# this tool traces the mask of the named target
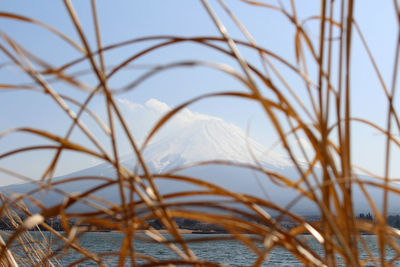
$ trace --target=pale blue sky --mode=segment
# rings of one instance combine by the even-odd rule
[[[103,44],[107,45],[135,38],[154,35],[206,36],[220,36],[199,0],[147,0],[143,1],[97,1]],[[133,91],[119,97],[142,104],[152,97],[173,106],[203,93],[230,90],[247,90],[235,80],[217,71],[198,67],[172,70],[155,76]],[[48,97],[36,93],[7,91],[0,93],[0,131],[19,126],[28,126],[42,128],[63,136],[70,124],[66,116]],[[397,27],[391,1],[357,0],[355,16],[365,35],[386,83],[390,86]],[[261,8],[252,7],[236,0],[228,0],[227,4],[246,27],[260,45],[277,53],[291,63],[295,62],[293,45],[294,29],[281,14]],[[353,88],[353,115],[369,119],[382,126],[386,125],[386,104],[376,76],[358,37],[355,34],[353,46],[352,84]],[[250,124],[250,136],[266,146],[273,144],[276,138],[258,106],[246,101],[227,98],[219,98],[200,102],[190,107],[194,111],[219,117],[244,129]],[[24,23],[0,19],[0,29],[30,50],[56,66],[79,57],[78,52],[41,28]],[[4,0],[0,6],[1,11],[21,14],[34,18],[51,25],[77,41],[78,37],[61,1],[47,0]],[[138,60],[137,64],[163,64],[181,60],[204,60],[226,63],[239,70],[238,65],[225,56],[198,45],[190,44],[179,44],[153,52]],[[357,123],[353,133],[355,163],[381,175],[384,155],[384,137],[365,127],[360,127]],[[49,153],[35,152],[0,160],[0,165],[36,177],[49,158]],[[93,27],[89,0],[73,1],[86,34],[91,38],[91,47],[95,47]],[[20,134],[0,138],[0,153],[20,146],[32,144],[42,144],[44,140]],[[121,60],[152,43],[146,43],[129,46],[106,54],[106,65],[118,64]],[[65,163],[58,170],[58,174],[64,174],[93,164],[90,159],[76,160],[76,155],[66,155],[63,159]],[[31,81],[12,67],[2,67],[0,71],[1,83],[21,83]],[[130,69],[113,77],[109,82],[114,89],[128,84],[144,70]],[[303,18],[319,13],[319,1],[302,1],[296,1],[299,15]],[[244,38],[215,0],[209,0],[233,37]],[[280,68],[282,74],[300,96],[305,98],[303,85],[290,71]],[[60,84],[53,84],[56,90],[82,100],[85,94]],[[242,48],[241,52],[253,64],[260,66],[257,54]],[[104,114],[102,99],[98,97],[90,106],[96,112]],[[306,27],[313,32],[314,42],[318,41],[318,33],[315,29],[317,22],[310,22]],[[75,133],[73,139],[84,144],[88,143],[79,133]],[[392,164],[393,175],[399,178],[400,168]],[[101,140],[100,131],[89,122],[89,126]],[[93,85],[94,78],[86,75],[82,80]],[[4,177],[0,185],[17,182]],[[73,70],[84,69],[88,65],[81,64]],[[0,53],[0,64],[4,62],[4,54]],[[265,2],[276,4],[276,0]],[[395,151],[393,159],[399,155]]]

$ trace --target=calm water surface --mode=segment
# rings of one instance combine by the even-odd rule
[[[221,240],[209,242],[198,242],[190,243],[189,246],[197,256],[199,258],[207,261],[224,263],[233,266],[250,266],[256,259],[256,255],[241,243],[234,240]],[[79,240],[82,246],[88,250],[97,253],[104,253],[118,251],[120,247],[123,237],[121,233],[105,232],[90,232],[81,237]],[[154,257],[160,260],[164,259],[179,258],[164,245],[155,243],[150,243],[139,240],[134,240],[133,242],[136,252],[146,254]],[[293,257],[285,249],[277,248],[270,253],[269,257],[262,266],[304,266]],[[70,252],[59,262],[63,265],[67,265],[81,258],[82,255]],[[364,239],[375,256],[378,256],[375,236],[364,236]],[[195,239],[207,237],[226,237],[229,235],[212,235],[184,234],[185,239]],[[104,259],[109,266],[116,266],[118,263],[118,257],[109,256]],[[318,253],[322,252],[321,247],[314,241],[308,241],[309,246]],[[75,266],[97,266],[96,262],[87,261]],[[394,257],[394,252],[388,248],[388,258]],[[362,259],[367,257],[366,251],[360,250]],[[144,262],[137,261],[137,266]],[[400,267],[400,260],[395,264]],[[128,262],[126,266],[132,266]],[[55,243],[54,249],[58,246]],[[262,248],[262,243],[258,245]],[[365,265],[369,267],[374,265]],[[163,235],[168,238],[168,235]]]

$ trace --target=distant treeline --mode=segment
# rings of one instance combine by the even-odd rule
[[[206,232],[210,232],[223,233],[227,231],[221,226],[196,220],[189,219],[183,218],[174,218],[175,222],[180,229],[186,229],[195,231]],[[18,220],[13,220],[11,221],[9,217],[5,217],[1,218],[0,223],[0,230],[15,230],[22,222],[25,218],[25,216],[19,216]],[[57,231],[63,231],[64,229],[61,221],[59,217],[48,219],[44,222]],[[387,218],[387,224],[392,227],[400,229],[400,214],[395,215],[389,215]],[[164,225],[157,219],[153,219],[153,220],[146,221],[148,225],[157,230],[165,229]],[[367,213],[360,213],[356,218],[370,221],[374,221],[373,215],[369,212]],[[291,228],[295,226],[291,223],[287,221],[281,223],[284,228]],[[40,225],[31,230],[35,231],[39,230],[44,231],[48,230],[44,226]],[[74,220],[68,220],[69,227],[72,227],[77,224]],[[84,225],[78,225],[81,227],[86,227],[87,229],[91,229],[91,225],[86,224]],[[109,228],[95,229],[92,230],[115,230]],[[144,230],[144,227],[140,228]]]
[[[176,223],[180,229],[186,229],[195,231],[212,232],[216,232],[221,233],[226,231],[223,228],[217,225],[212,224],[194,220],[181,218],[175,218]],[[24,216],[19,216],[18,220],[12,220],[8,217],[1,218],[0,223],[0,230],[15,230],[22,222],[26,217]],[[56,217],[51,219],[46,220],[45,223],[50,226],[57,231],[64,231],[64,228],[60,218]],[[158,219],[148,220],[147,224],[153,228],[157,230],[166,229]],[[90,230],[104,230],[102,231],[111,230],[115,230],[108,228],[93,228],[88,224],[81,225],[80,223],[79,227],[85,227]],[[39,230],[43,231],[47,231],[46,227],[40,225],[32,229],[34,232]],[[73,227],[77,223],[72,220],[68,220],[69,227]],[[140,228],[144,230],[144,227]]]
[[[392,227],[399,229],[400,229],[400,214],[396,214],[398,215],[389,215],[387,218],[387,224]],[[374,221],[374,219],[373,215],[369,212],[367,213],[360,213],[358,216],[359,219],[369,220],[370,221]]]
[[[208,232],[213,232],[222,233],[226,232],[226,230],[220,226],[213,224],[195,220],[182,218],[175,218],[176,223],[180,229],[186,229],[195,231]],[[159,220],[155,219],[156,220],[149,221],[148,224],[155,229],[160,230],[165,228]]]

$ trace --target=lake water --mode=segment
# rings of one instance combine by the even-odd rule
[[[235,240],[219,240],[217,241],[199,242],[189,243],[189,247],[193,250],[197,257],[204,260],[218,263],[222,263],[233,266],[250,266],[256,259],[255,254],[241,243]],[[90,251],[96,252],[98,254],[119,251],[120,246],[123,238],[123,234],[112,232],[89,232],[79,239],[81,245]],[[133,244],[136,252],[146,254],[160,260],[173,258],[178,259],[178,257],[168,248],[164,245],[156,243],[150,243],[139,240],[134,240]],[[270,253],[269,257],[262,266],[303,266],[300,262],[293,257],[289,252],[281,248],[276,248]],[[364,239],[375,256],[378,256],[375,236],[364,236]],[[63,266],[80,259],[82,255],[70,252],[60,262]],[[228,237],[228,235],[183,234],[185,239],[194,239],[210,237]],[[118,257],[107,256],[105,262],[108,266],[116,266],[118,263]],[[321,247],[314,241],[308,241],[308,245],[316,252],[321,252]],[[87,261],[76,266],[98,266],[95,262]],[[387,252],[389,259],[394,257],[394,252],[388,249]],[[361,258],[367,258],[367,254],[361,250]],[[400,260],[395,264],[400,267]],[[144,261],[138,261],[137,264],[144,263]],[[52,249],[56,249],[56,243]],[[126,266],[132,265],[127,262]],[[309,238],[306,235],[302,238]],[[163,236],[168,238],[168,234]],[[261,248],[263,244],[259,244]],[[373,266],[372,264],[365,266]]]

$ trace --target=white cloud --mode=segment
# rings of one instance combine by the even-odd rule
[[[123,99],[119,98],[118,101],[119,102],[125,106],[130,110],[132,111],[138,108],[142,108],[144,107],[140,104],[134,103],[126,99]]]
[[[148,131],[150,126],[152,126],[168,112],[173,109],[165,103],[158,100],[154,98],[151,98],[142,105],[131,101],[127,99],[118,99],[118,102],[129,112],[125,112],[126,117],[131,119],[132,124],[140,126],[142,130]],[[188,124],[203,120],[214,120],[223,121],[220,118],[199,113],[193,112],[187,108],[184,108],[173,117],[168,123],[169,125],[182,126],[188,126]]]
[[[160,101],[156,99],[152,98],[145,103],[145,106],[151,109],[160,113],[161,114],[165,113],[171,110],[171,109],[167,104]],[[125,101],[127,101],[126,99]]]

